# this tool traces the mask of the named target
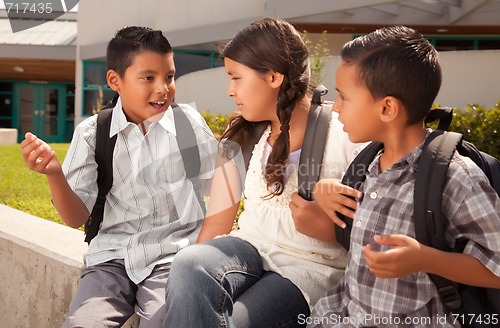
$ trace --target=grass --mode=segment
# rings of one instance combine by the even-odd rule
[[[33,215],[52,221],[59,223],[63,223],[54,207],[52,206],[50,192],[46,178],[43,174],[37,173],[28,169],[22,159],[20,145],[0,146],[0,203]],[[69,144],[50,144],[55,151],[60,162],[63,160],[69,146]]]

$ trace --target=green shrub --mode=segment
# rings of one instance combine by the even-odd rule
[[[454,110],[454,115],[450,130],[464,134],[464,139],[473,143],[479,149],[495,157],[500,159],[500,104],[498,103],[493,107],[488,109],[483,106],[471,104],[463,110]]]
[[[474,104],[470,104],[464,109],[453,109],[453,119],[449,130],[463,134],[465,140],[472,142],[477,148],[499,159],[500,159],[500,102],[491,108],[486,108],[483,106]],[[430,127],[434,128],[437,124],[430,124]]]
[[[230,118],[234,114],[230,114],[226,115],[218,113],[219,114],[214,114],[210,112],[200,112],[200,113],[203,117],[207,123],[207,124],[217,139],[221,139],[220,138],[225,130]]]

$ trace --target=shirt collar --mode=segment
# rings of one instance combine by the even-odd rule
[[[410,166],[414,170],[416,170],[417,163],[420,156],[422,152],[424,142],[428,137],[431,131],[432,130],[428,129],[425,137],[421,144],[416,147],[408,154],[392,165],[388,170],[397,170],[402,168],[406,166]],[[368,171],[372,174],[378,175],[380,171],[379,168],[379,159],[383,152],[383,149],[379,151],[379,152],[375,158],[369,166]]]
[[[125,114],[122,109],[121,98],[119,97],[113,109],[110,130],[110,138],[132,125],[135,126],[135,124],[127,121]],[[176,134],[175,124],[174,123],[172,107],[170,105],[169,107],[161,118],[157,123],[161,126],[167,131],[175,136]]]

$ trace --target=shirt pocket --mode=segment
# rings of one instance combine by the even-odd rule
[[[176,154],[173,154],[158,160],[156,164],[156,170],[158,178],[162,182],[173,183],[181,181],[179,180],[184,180],[186,174],[185,169],[181,156]]]

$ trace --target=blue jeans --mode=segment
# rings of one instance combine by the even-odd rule
[[[204,328],[225,327],[235,327],[239,328],[250,327],[303,327],[298,322],[299,317],[306,317],[310,315],[309,306],[300,290],[289,280],[276,273],[263,270],[260,255],[252,245],[238,238],[230,237],[223,237],[187,247],[176,255],[172,265],[166,288],[166,315],[164,327],[200,327]]]

